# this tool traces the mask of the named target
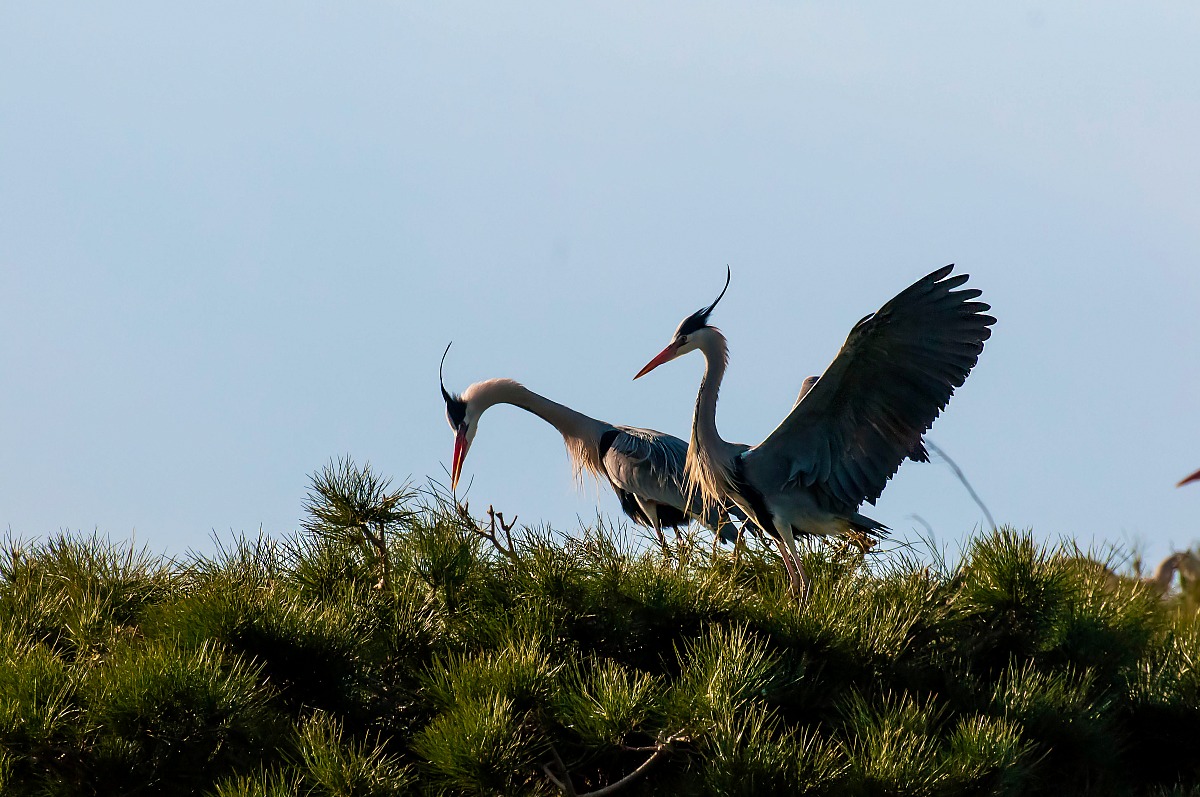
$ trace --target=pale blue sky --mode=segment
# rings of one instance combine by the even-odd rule
[[[684,315],[713,299],[730,264],[733,284],[714,316],[733,348],[718,420],[727,439],[758,443],[786,413],[804,376],[822,371],[854,322],[922,274],[951,261],[970,273],[999,320],[978,367],[930,434],[962,465],[998,519],[1052,538],[1146,542],[1152,556],[1200,538],[1200,489],[1172,485],[1200,465],[1198,317],[1200,278],[1200,8],[1194,3],[825,4],[781,3],[144,3],[4,3],[0,14],[0,526],[21,537],[92,528],[172,552],[209,548],[211,532],[296,529],[309,473],[345,453],[401,480],[440,476],[453,448],[436,382],[437,359],[449,339],[448,386],[504,375],[593,416],[685,435],[702,363],[697,355],[631,382]],[[465,468],[473,503],[565,528],[617,505],[606,489],[575,490],[558,435],[538,419],[504,406],[487,413]],[[869,513],[905,534],[922,515],[945,541],[965,537],[982,517],[945,467],[908,463]]]

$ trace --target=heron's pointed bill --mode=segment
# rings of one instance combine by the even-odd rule
[[[639,378],[664,363],[674,358],[677,354],[677,349],[674,342],[666,347],[639,371],[634,378],[635,380]]]
[[[463,464],[467,451],[469,445],[467,441],[465,428],[460,428],[456,434],[451,473],[451,483],[452,491],[456,490],[457,484],[460,478]]]
[[[1194,473],[1180,481],[1177,486],[1181,487],[1186,484],[1200,481],[1200,469]]]

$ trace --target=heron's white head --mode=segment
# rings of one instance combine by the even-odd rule
[[[439,368],[439,379],[442,395],[446,405],[446,415],[449,425],[456,435],[451,472],[451,490],[455,490],[460,479],[465,459],[477,432],[480,420],[485,411],[496,404],[505,402],[514,403],[515,398],[526,391],[520,384],[511,379],[499,378],[480,381],[470,385],[460,393],[451,393],[446,389],[442,376],[442,367],[449,349],[448,345]]]
[[[635,375],[635,380],[663,364],[701,347],[707,338],[719,335],[718,331],[707,323],[709,317],[716,305],[720,301],[728,287],[730,279],[730,273],[727,266],[727,281],[719,296],[709,305],[686,317],[677,327],[670,343]]]

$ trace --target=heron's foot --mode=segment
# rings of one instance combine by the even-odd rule
[[[812,588],[812,581],[804,570],[804,565],[800,564],[797,558],[792,560],[792,568],[788,568],[787,575],[792,577],[786,591],[802,606],[809,602],[809,594]]]
[[[802,566],[798,561],[793,561],[794,568],[790,570],[789,575],[791,576],[789,592],[802,606],[807,602],[811,588],[811,580],[805,572]]]
[[[655,527],[654,530],[661,548],[664,561],[669,561],[671,557],[671,548],[661,528]]]

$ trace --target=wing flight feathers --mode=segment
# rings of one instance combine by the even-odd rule
[[[834,509],[853,510],[865,500],[873,503],[906,456],[925,460],[921,438],[975,365],[995,322],[986,303],[975,301],[982,293],[974,288],[956,290],[968,280],[968,274],[951,275],[953,265],[938,269],[904,290],[877,311],[856,323],[835,359],[779,427],[759,445],[745,453],[746,465],[781,489],[812,486]]]

